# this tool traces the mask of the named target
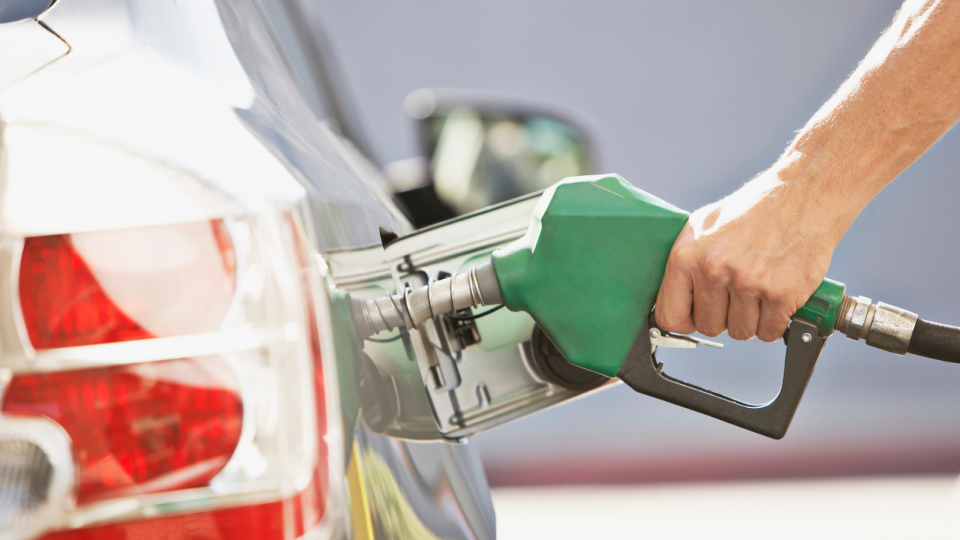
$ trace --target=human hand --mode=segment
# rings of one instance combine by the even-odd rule
[[[803,305],[825,276],[833,250],[846,230],[871,199],[960,120],[960,56],[957,47],[960,37],[960,2],[906,2],[891,25],[851,76],[808,122],[772,168],[726,198],[695,212],[673,246],[657,301],[657,323],[665,330],[681,333],[697,331],[714,337],[726,329],[734,339],[748,339],[755,335],[768,342],[780,338],[792,314]]]
[[[733,339],[746,340],[756,336],[767,343],[780,339],[793,314],[808,300],[825,276],[835,247],[860,208],[852,212],[826,197],[821,197],[814,185],[800,180],[788,182],[783,171],[771,170],[759,176],[729,196],[693,213],[672,248],[656,304],[656,320],[661,329],[678,333],[699,332],[712,338],[726,330]]]

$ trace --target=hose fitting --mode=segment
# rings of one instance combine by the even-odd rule
[[[479,266],[472,267],[465,273],[438,280],[431,280],[425,285],[415,290],[408,287],[400,294],[365,299],[355,298],[351,299],[351,309],[355,325],[361,337],[366,337],[401,326],[416,328],[424,321],[445,314],[480,305],[495,305],[504,303],[494,269],[489,262]]]
[[[918,319],[917,314],[880,302],[872,304],[871,299],[862,296],[858,297],[845,296],[842,302],[839,315],[834,328],[854,340],[865,339],[867,345],[900,355],[906,354]]]

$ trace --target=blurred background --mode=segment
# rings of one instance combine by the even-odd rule
[[[476,3],[427,0],[396,2],[305,0],[312,27],[324,29],[375,160],[409,189],[420,185],[403,172],[426,166],[415,158],[442,144],[410,117],[431,114],[430,96],[410,93],[421,88],[456,88],[537,104],[577,120],[589,135],[590,157],[564,162],[599,172],[617,172],[637,186],[689,211],[718,199],[769,166],[806,121],[849,74],[892,19],[901,2],[889,0],[582,2],[492,0]],[[955,492],[953,479],[960,470],[960,368],[916,357],[897,357],[838,336],[830,339],[787,437],[773,441],[635,393],[623,385],[497,429],[475,438],[496,494],[501,523],[537,509],[510,511],[507,506],[533,497],[515,496],[517,486],[656,485],[684,481],[671,490],[718,481],[790,480],[803,487],[811,479],[852,479],[845,490],[821,499],[821,506],[888,489],[893,500],[934,485],[940,496]],[[960,324],[960,226],[959,135],[955,129],[874,200],[847,234],[834,255],[829,276],[847,284],[849,294],[863,295],[909,309],[928,319]],[[669,351],[660,358],[676,376],[750,402],[772,400],[778,390],[785,347],[757,342],[737,343],[725,340],[725,350]],[[434,205],[439,213],[471,210],[492,194],[442,191],[438,177],[436,191],[443,204],[411,196],[406,205]],[[663,500],[687,501],[682,492],[644,491],[643,504],[661,500],[660,515],[671,516]],[[875,522],[890,535],[898,529],[881,526],[901,515],[873,503]],[[459,125],[468,132],[479,124],[459,112]],[[784,493],[756,491],[754,502]],[[926,504],[926,512],[943,516],[939,506]],[[929,486],[903,477],[936,479]],[[797,502],[796,513],[817,512]],[[539,511],[563,507],[556,500]]]

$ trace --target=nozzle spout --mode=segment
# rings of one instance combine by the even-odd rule
[[[494,269],[490,263],[470,268],[467,272],[439,280],[432,280],[427,284],[415,290],[408,287],[400,294],[386,296],[375,298],[352,298],[351,309],[356,328],[361,337],[368,337],[380,332],[402,326],[417,328],[423,321],[445,314],[480,305],[496,305],[504,303]]]

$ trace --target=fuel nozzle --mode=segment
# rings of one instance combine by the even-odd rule
[[[407,286],[402,293],[374,298],[354,298],[351,302],[352,314],[358,333],[365,338],[380,332],[402,326],[415,329],[423,322],[443,314],[453,313],[460,310],[481,305],[495,305],[502,304],[503,300],[494,270],[490,262],[470,268],[467,272],[439,280],[431,280],[425,285],[416,289]]]

